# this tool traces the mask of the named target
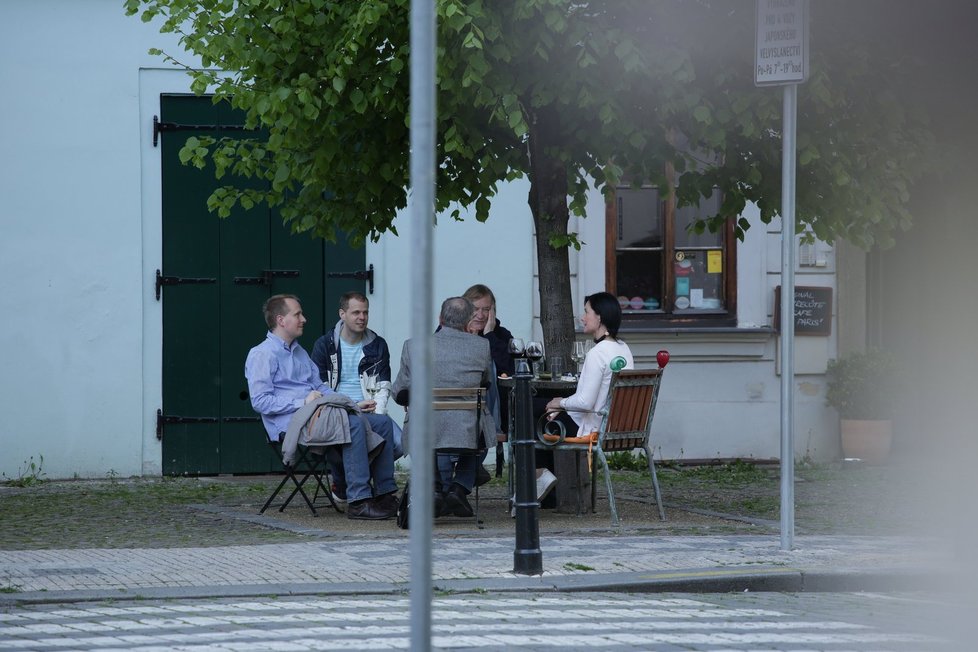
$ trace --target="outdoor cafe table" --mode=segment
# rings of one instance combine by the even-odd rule
[[[590,506],[589,490],[590,476],[586,467],[586,460],[568,450],[554,451],[554,471],[558,478],[555,494],[557,510],[561,512],[571,511],[575,513],[580,505]],[[566,397],[575,393],[577,386],[577,379],[566,376],[559,380],[535,377],[530,380],[531,393],[535,398],[549,400],[555,397]],[[515,382],[512,377],[497,378],[498,386],[509,390],[509,427],[508,432],[511,442],[514,435],[515,412],[513,387]],[[534,428],[542,412],[542,406],[539,412],[534,410]],[[584,465],[583,472],[575,473],[575,464]],[[582,487],[575,487],[577,477],[581,478]],[[567,436],[572,436],[577,433],[570,432]],[[580,502],[576,492],[580,492]]]

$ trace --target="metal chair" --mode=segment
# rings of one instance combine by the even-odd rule
[[[294,486],[293,490],[278,508],[278,512],[283,512],[297,494],[301,495],[314,517],[318,515],[315,504],[321,491],[328,499],[333,508],[340,513],[344,512],[336,503],[329,488],[324,482],[325,477],[328,481],[329,468],[327,464],[325,455],[313,453],[305,446],[299,445],[297,458],[293,464],[283,464],[284,477],[268,498],[258,513],[263,514],[290,479]],[[315,478],[316,485],[313,498],[311,500],[302,486],[311,478]],[[268,444],[273,450],[278,460],[282,459],[281,441],[268,440]]]
[[[566,437],[563,424],[558,421],[548,421],[545,414],[538,422],[536,448],[545,450],[562,449],[588,453],[591,473],[591,508],[593,512],[596,504],[596,485],[597,465],[590,464],[590,454],[596,452],[604,470],[613,527],[620,525],[606,452],[629,451],[639,447],[645,451],[657,506],[661,521],[666,519],[649,439],[663,369],[613,371],[606,407],[591,413],[602,415],[602,421],[596,437]],[[557,432],[552,432],[551,427],[557,428]]]

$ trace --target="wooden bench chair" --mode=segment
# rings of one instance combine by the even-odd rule
[[[563,425],[558,421],[547,421],[546,416],[538,422],[536,448],[546,450],[563,449],[589,454],[596,453],[604,470],[613,527],[620,525],[606,453],[620,451],[631,451],[639,447],[645,451],[656,503],[661,521],[666,519],[653,459],[653,453],[649,440],[663,368],[643,370],[625,370],[613,372],[607,404],[604,409],[593,412],[603,416],[597,437],[577,437],[567,438]],[[591,473],[591,510],[595,510],[597,465],[589,462]]]

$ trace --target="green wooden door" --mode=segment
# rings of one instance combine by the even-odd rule
[[[219,127],[241,125],[241,117],[224,104],[213,105],[209,97],[163,96],[161,100],[161,141],[163,204],[163,402],[161,423],[164,474],[262,473],[282,468],[267,445],[264,429],[250,405],[243,369],[247,351],[266,336],[260,306],[271,294],[290,293],[300,296],[308,322],[301,344],[309,351],[315,339],[334,323],[339,294],[351,289],[364,290],[363,281],[326,279],[329,271],[355,271],[364,269],[364,249],[326,244],[305,234],[291,235],[276,211],[261,207],[236,211],[225,220],[206,210],[206,199],[218,183],[211,168],[202,170],[180,164],[178,152],[191,135],[241,135],[240,131],[223,130]]]

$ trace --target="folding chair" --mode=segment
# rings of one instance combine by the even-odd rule
[[[541,449],[562,449],[588,453],[591,476],[591,510],[595,510],[597,465],[590,463],[591,452],[596,452],[604,470],[613,527],[620,525],[606,452],[625,451],[641,448],[645,451],[657,506],[661,521],[666,519],[649,439],[663,369],[645,370],[625,370],[613,372],[606,407],[591,413],[602,415],[602,420],[596,437],[579,437],[567,438],[563,425],[557,421],[549,422],[545,415],[538,422],[536,448]],[[547,427],[552,423],[557,425],[558,433],[550,432]]]
[[[297,459],[291,464],[283,464],[284,477],[260,509],[259,514],[263,514],[290,479],[294,486],[293,490],[279,507],[278,511],[283,512],[296,495],[300,494],[314,516],[319,516],[314,504],[321,491],[328,499],[333,508],[339,513],[343,511],[336,503],[328,486],[323,481],[325,477],[328,481],[329,470],[325,455],[311,452],[307,447],[299,445]],[[303,486],[310,477],[315,478],[316,486],[313,498],[309,498]],[[273,450],[278,459],[282,459],[282,445],[280,441],[268,440],[268,444]]]
[[[476,414],[473,442],[474,448],[441,448],[435,450],[436,454],[459,455],[481,455],[487,451],[483,444],[481,429],[482,425],[482,415],[485,399],[486,389],[481,387],[473,388],[433,388],[432,393],[433,398],[432,406],[433,412],[474,410]],[[477,524],[481,529],[479,486],[477,481],[474,486],[475,492],[475,507],[474,514]]]

